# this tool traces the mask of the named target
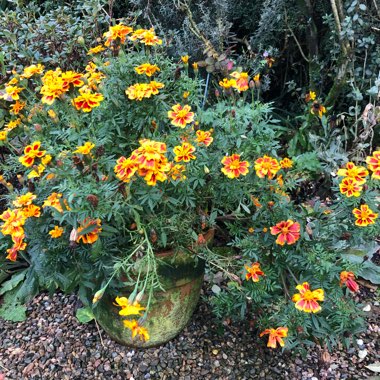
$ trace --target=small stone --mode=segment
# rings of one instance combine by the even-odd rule
[[[359,350],[358,355],[360,359],[363,359],[367,356],[368,352],[365,348],[364,350]]]
[[[356,341],[358,345],[358,346],[362,346],[364,343],[362,339],[357,339]]]
[[[217,355],[219,351],[217,349],[213,349],[215,350],[212,350],[212,353],[215,355]]]
[[[366,312],[369,312],[371,309],[371,305],[369,304],[367,304],[362,310]]]

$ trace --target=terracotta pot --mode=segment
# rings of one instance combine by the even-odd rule
[[[160,345],[169,341],[179,334],[189,322],[198,302],[203,281],[204,273],[204,261],[188,253],[169,251],[157,254],[162,261],[158,268],[160,279],[165,291],[158,291],[154,293],[154,298],[151,303],[147,319],[144,323],[144,327],[148,330],[150,337],[149,341],[143,342],[137,337],[132,341],[130,330],[124,327],[123,322],[126,318],[118,314],[120,308],[113,304],[115,295],[104,295],[93,311],[98,322],[110,337],[121,344],[133,347],[151,347]],[[128,296],[132,289],[126,288],[119,291],[118,295]],[[207,241],[212,240],[213,232],[205,235]]]

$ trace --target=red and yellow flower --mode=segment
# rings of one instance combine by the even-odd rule
[[[373,212],[369,207],[368,205],[364,204],[359,207],[361,208],[356,208],[352,211],[356,219],[355,224],[356,225],[362,227],[368,226],[369,225],[374,224],[378,216],[378,214]]]
[[[241,175],[245,176],[246,175],[248,174],[249,170],[248,168],[250,165],[248,161],[240,161],[240,155],[238,154],[233,154],[230,156],[225,156],[221,161],[221,162],[224,166],[221,170],[228,178],[232,179],[237,178]]]
[[[36,199],[36,195],[30,192],[26,192],[28,193],[19,196],[12,202],[15,207],[20,208],[32,204],[33,200]]]
[[[236,85],[233,87],[235,88],[240,92],[242,92],[248,90],[249,86],[249,77],[247,72],[240,72],[236,71],[230,74],[232,78],[234,78],[236,81]]]
[[[114,169],[117,178],[124,182],[128,183],[134,175],[137,170],[138,170],[138,166],[135,160],[136,159],[123,157],[122,155],[117,161],[117,163]]]
[[[310,110],[310,111],[313,115],[317,115],[321,118],[326,112],[326,108],[321,104],[317,101],[314,101]]]
[[[345,177],[342,181],[339,186],[340,188],[340,192],[348,197],[353,197],[351,196],[359,197],[361,192],[363,188],[355,179],[350,177]]]
[[[25,106],[26,104],[26,102],[21,101],[17,100],[15,103],[10,106],[10,113],[16,115],[18,115]]]
[[[176,164],[170,163],[170,169],[168,173],[168,176],[173,180],[177,181],[178,180],[184,180],[187,178],[185,174],[183,173],[186,171],[186,167],[184,165],[180,164]]]
[[[258,282],[259,280],[259,276],[263,276],[266,274],[261,270],[260,265],[260,263],[256,262],[254,263],[252,263],[251,266],[246,265],[244,266],[247,272],[245,277],[248,282],[251,278],[253,282]]]
[[[285,169],[289,169],[293,167],[293,161],[289,158],[285,157],[287,158],[283,158],[280,162],[280,164],[281,168]]]
[[[5,89],[5,93],[4,93],[0,95],[3,99],[8,101],[15,100],[19,100],[19,93],[25,89],[17,86],[6,86]]]
[[[100,102],[104,100],[104,99],[103,95],[99,93],[83,92],[80,95],[72,100],[72,104],[74,105],[77,110],[81,110],[84,112],[89,112],[94,108],[100,106]]]
[[[196,156],[191,153],[194,153],[196,149],[192,144],[185,142],[180,146],[175,146],[173,149],[175,156],[174,160],[177,162],[181,162],[182,161],[186,162],[190,162],[190,160],[195,160]]]
[[[279,327],[276,329],[267,329],[260,333],[260,337],[264,336],[265,335],[269,335],[267,346],[268,347],[272,348],[276,348],[278,342],[281,347],[284,347],[285,344],[282,338],[288,337],[287,336],[288,332],[288,328],[286,327]]]
[[[372,172],[372,179],[380,179],[380,150],[378,151],[374,151],[372,155],[373,156],[369,156],[366,158],[366,162],[369,170],[370,169]]]
[[[191,112],[191,107],[188,105],[181,106],[180,104],[175,104],[169,112],[168,110],[168,116],[170,120],[171,118],[171,124],[178,127],[185,128],[187,124],[188,124],[194,121],[194,114],[195,113]]]
[[[124,320],[123,322],[124,326],[132,331],[132,339],[133,339],[138,335],[141,341],[146,341],[150,339],[149,334],[146,328],[140,326],[137,320]]]
[[[196,132],[196,141],[200,146],[200,144],[204,144],[207,148],[213,141],[213,138],[210,131],[205,131],[199,130],[197,131]]]
[[[44,67],[43,65],[39,64],[35,65],[32,65],[25,68],[24,69],[22,75],[21,73],[21,78],[29,78],[33,76],[34,75],[38,74],[38,75],[43,73]]]
[[[139,75],[144,74],[150,77],[160,70],[158,66],[154,64],[155,65],[153,65],[149,63],[145,63],[135,67],[135,70]]]
[[[271,180],[280,169],[280,165],[276,159],[266,155],[262,157],[258,158],[255,162],[255,167],[256,175],[261,178],[264,178],[266,175]]]
[[[63,194],[59,193],[53,192],[44,202],[42,206],[43,208],[47,207],[51,207],[55,209],[62,214],[63,210],[62,204],[64,205],[66,210],[70,210],[70,208],[67,203],[67,201],[62,199]]]
[[[345,167],[338,170],[337,175],[350,178],[354,179],[360,186],[366,182],[366,178],[365,177],[369,175],[368,170],[361,166],[357,166],[352,162],[348,162]]]
[[[303,311],[309,313],[316,313],[320,311],[321,307],[318,302],[324,301],[324,293],[323,289],[310,290],[310,285],[306,281],[301,285],[297,285],[296,288],[300,292],[293,295],[292,300],[295,304],[295,306],[298,310]]]
[[[29,167],[33,165],[36,158],[40,158],[44,156],[46,152],[47,151],[41,151],[40,148],[41,144],[40,141],[34,141],[31,145],[27,145],[24,150],[24,156],[19,157],[19,162],[23,165],[27,167]]]
[[[110,46],[113,41],[116,41],[117,43],[124,44],[128,34],[132,33],[133,32],[133,28],[122,24],[118,24],[110,27],[108,31],[103,34],[103,35],[106,39],[105,46]]]
[[[225,78],[221,81],[219,81],[219,85],[224,89],[227,90],[231,88],[235,88],[237,86],[236,81],[237,80],[229,78]]]
[[[274,226],[270,228],[271,235],[278,235],[277,240],[276,238],[276,243],[282,246],[286,244],[290,245],[294,243],[299,240],[300,236],[300,224],[289,219],[286,221],[282,221],[278,223]]]
[[[102,45],[98,45],[88,50],[87,55],[90,55],[97,54],[105,50],[105,49]]]
[[[81,240],[84,244],[91,244],[95,243],[98,239],[99,235],[102,230],[101,225],[101,221],[100,219],[96,219],[92,220],[88,218],[87,218],[80,224],[82,225],[78,227],[77,231],[78,237],[76,241],[78,244]],[[89,232],[82,234],[80,233],[84,230],[90,228],[90,227],[94,228]]]
[[[359,291],[359,286],[355,280],[355,276],[353,272],[343,271],[340,274],[340,285],[341,287],[344,283],[346,285],[349,290],[355,293]]]

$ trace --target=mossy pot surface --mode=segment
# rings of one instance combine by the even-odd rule
[[[124,327],[123,321],[127,318],[119,315],[120,308],[113,304],[115,296],[106,295],[99,301],[94,313],[98,322],[110,337],[121,344],[133,347],[141,347],[146,348],[160,345],[167,342],[180,333],[189,322],[198,302],[203,281],[204,273],[204,264],[202,260],[185,253],[171,251],[156,255],[160,258],[159,271],[160,279],[165,291],[158,291],[154,293],[154,298],[150,306],[147,318],[143,326],[149,331],[150,339],[145,342],[136,337],[132,341],[130,329]],[[131,289],[127,288],[121,290],[118,296],[129,296]]]

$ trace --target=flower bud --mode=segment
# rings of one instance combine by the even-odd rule
[[[98,197],[92,194],[91,194],[86,197],[86,198],[89,203],[95,208],[97,208],[99,200]]]
[[[206,166],[204,166],[204,171],[207,175],[208,174],[210,173],[210,169]]]
[[[101,288],[103,289],[98,290],[95,294],[92,301],[93,304],[97,303],[103,296],[105,291],[105,288]]]
[[[218,97],[220,96],[220,91],[216,89],[215,92],[215,96]]]
[[[39,124],[34,124],[35,131],[40,132],[42,131],[42,126]]]
[[[69,240],[72,242],[75,242],[78,238],[78,234],[77,229],[73,228],[70,234]]]
[[[137,295],[135,299],[136,302],[140,303],[142,299],[144,294],[144,290],[143,290],[141,291],[140,291]]]
[[[84,40],[83,36],[79,36],[77,39],[77,43],[81,45],[84,45],[85,44],[85,40]]]

